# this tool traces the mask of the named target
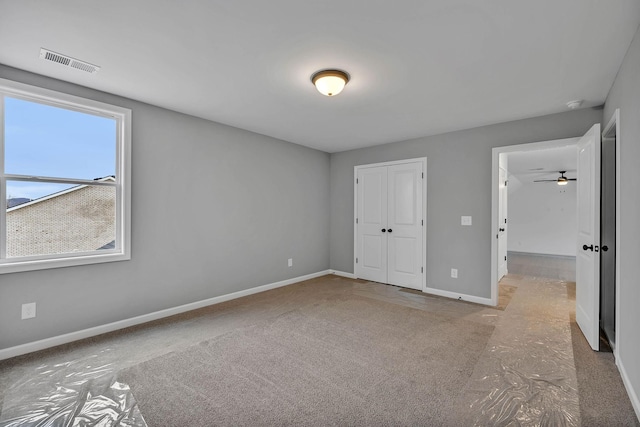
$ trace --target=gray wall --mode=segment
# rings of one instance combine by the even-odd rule
[[[490,299],[491,245],[491,193],[492,147],[582,136],[593,124],[601,121],[602,110],[584,109],[563,113],[499,124],[367,148],[331,154],[331,225],[330,252],[332,269],[347,272],[353,272],[353,232],[354,228],[353,201],[353,168],[357,165],[427,156],[427,243],[426,270],[428,287]],[[474,218],[472,227],[460,225],[460,215],[470,215]],[[450,278],[450,268],[458,268],[458,279]]]
[[[620,263],[619,281],[620,285],[620,306],[616,308],[620,314],[618,352],[618,365],[624,367],[630,384],[635,391],[637,400],[640,392],[640,335],[638,328],[640,321],[640,312],[637,307],[640,300],[640,225],[640,168],[638,164],[640,157],[640,29],[633,40],[606,101],[602,122],[606,125],[614,113],[615,109],[620,108],[620,180],[618,184],[620,192],[620,221],[618,225],[620,232],[620,251],[617,255]],[[640,415],[640,406],[636,406],[636,413]]]
[[[132,109],[132,261],[0,275],[0,349],[79,330],[298,276],[329,269],[329,154],[275,139],[10,68],[0,65],[0,77],[118,105]],[[36,301],[37,318],[20,321],[21,303]],[[293,268],[286,267],[288,257],[294,258]]]
[[[577,213],[577,186],[573,182],[563,186],[558,186],[555,182],[541,183],[530,182],[524,177],[522,182],[515,176],[508,176],[508,214],[507,245],[508,251],[576,257],[577,229],[576,225]]]

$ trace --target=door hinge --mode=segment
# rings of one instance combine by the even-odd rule
[[[424,271],[424,269],[422,266],[421,268],[421,273],[425,272]]]
[[[506,255],[504,258],[505,262],[507,259]]]
[[[358,258],[356,258],[356,263],[358,263]]]
[[[424,220],[420,221],[422,222],[422,226],[424,226]]]
[[[508,185],[508,181],[506,180],[505,179],[505,184],[503,185],[507,186]]]
[[[424,172],[422,172],[422,173],[421,176],[422,174],[422,179],[424,179]]]
[[[356,224],[358,224],[358,218],[356,218]]]
[[[356,180],[356,184],[360,183],[359,182],[358,177]]]

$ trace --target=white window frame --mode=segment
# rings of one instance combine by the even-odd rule
[[[6,253],[7,234],[6,229],[6,209],[3,205],[0,211],[0,274],[98,263],[131,260],[130,246],[131,194],[131,110],[100,102],[0,78],[0,199],[4,205],[7,199],[7,180],[87,185],[104,185],[116,187],[116,240],[115,248],[84,252],[7,258]],[[10,174],[4,174],[4,145],[5,131],[4,98],[5,96],[114,119],[117,123],[116,140],[116,175],[114,183],[107,183],[90,180],[48,177],[44,178]]]

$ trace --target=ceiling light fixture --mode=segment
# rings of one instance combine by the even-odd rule
[[[532,182],[556,182],[558,186],[559,185],[562,186],[566,185],[571,181],[577,181],[577,178],[567,178],[564,174],[568,171],[558,171],[559,174],[560,172],[560,177],[559,177],[555,179],[549,179],[535,180]]]
[[[328,69],[319,71],[312,75],[311,80],[312,82],[320,93],[326,96],[334,96],[340,93],[350,79],[349,74],[343,71],[334,69]]]

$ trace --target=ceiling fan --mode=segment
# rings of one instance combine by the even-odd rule
[[[559,185],[567,185],[569,181],[577,181],[577,178],[568,178],[563,175],[568,171],[558,171],[559,174],[560,172],[560,176],[556,179],[539,180],[535,180],[532,182],[555,182]]]

